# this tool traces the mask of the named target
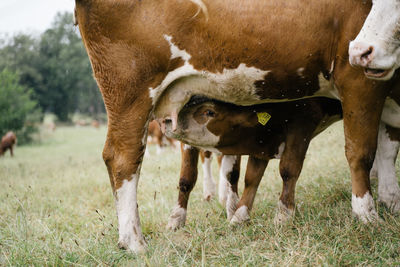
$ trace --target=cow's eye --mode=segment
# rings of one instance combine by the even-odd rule
[[[206,116],[210,117],[214,117],[215,116],[215,112],[210,110],[206,110],[206,112],[205,110],[203,114]]]

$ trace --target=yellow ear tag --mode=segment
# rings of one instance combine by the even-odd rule
[[[270,119],[271,117],[271,115],[265,112],[259,112],[261,113],[257,113],[258,121],[258,122],[264,126],[265,126]]]

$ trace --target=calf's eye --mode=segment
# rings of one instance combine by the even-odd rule
[[[215,116],[215,112],[210,110],[206,110],[203,114],[206,116],[210,117],[214,117]]]

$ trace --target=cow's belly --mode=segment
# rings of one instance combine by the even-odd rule
[[[193,95],[201,95],[209,98],[231,103],[238,105],[253,105],[263,103],[281,102],[315,96],[325,96],[332,97],[329,89],[321,91],[319,85],[318,72],[310,72],[303,67],[301,67],[289,73],[284,69],[277,67],[273,69],[261,69],[241,63],[234,69],[225,69],[221,72],[216,73],[205,70],[197,70],[190,62],[192,56],[185,51],[178,48],[172,41],[172,37],[164,34],[164,38],[169,42],[171,53],[171,59],[181,59],[184,64],[168,73],[161,83],[156,88],[149,88],[151,97],[155,106],[155,118],[164,118],[168,117],[173,113],[177,114],[182,107],[188,102]]]
[[[395,100],[391,99],[392,98],[387,98],[386,102],[385,100],[384,108],[383,108],[381,120],[385,123],[395,128],[400,128],[400,107]]]

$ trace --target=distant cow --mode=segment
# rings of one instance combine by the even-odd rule
[[[155,143],[156,145],[157,150],[157,154],[161,154],[162,150],[165,146],[165,143],[169,143],[170,145],[175,147],[177,141],[171,138],[167,137],[163,134],[159,124],[158,122],[154,120],[149,123],[148,130],[148,142],[151,143]]]
[[[17,141],[17,138],[13,131],[9,131],[2,137],[1,141],[0,152],[0,156],[4,155],[4,154],[9,148],[11,156],[13,156],[13,148]]]

